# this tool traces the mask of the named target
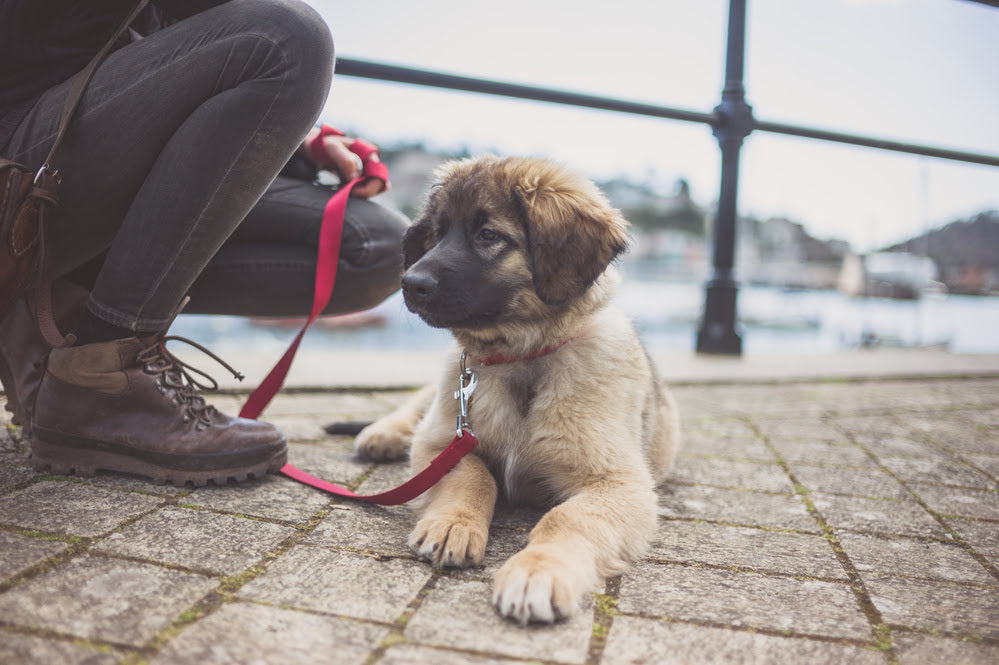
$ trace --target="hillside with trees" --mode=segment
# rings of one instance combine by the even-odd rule
[[[999,292],[999,211],[992,210],[980,213],[965,220],[959,220],[904,242],[887,247],[883,251],[908,253],[931,258],[938,267],[941,279],[950,293],[979,294]]]

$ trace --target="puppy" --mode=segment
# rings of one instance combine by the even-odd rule
[[[469,402],[469,419],[480,444],[425,495],[409,544],[419,556],[438,566],[475,566],[482,561],[498,492],[510,501],[550,508],[531,532],[527,547],[504,563],[494,580],[493,602],[500,614],[522,622],[552,622],[575,613],[583,596],[607,576],[619,574],[646,549],[657,528],[655,485],[669,472],[680,440],[676,410],[626,316],[608,304],[618,279],[611,263],[626,246],[627,223],[592,183],[546,160],[492,157],[445,164],[421,216],[405,235],[403,293],[408,307],[431,326],[450,329],[457,345],[437,384],[421,390],[410,403],[364,429],[355,441],[358,453],[374,460],[397,459],[410,452],[413,470],[421,470],[454,439],[459,405],[455,400],[462,350],[478,382]]]

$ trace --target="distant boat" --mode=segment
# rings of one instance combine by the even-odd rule
[[[938,281],[939,272],[935,262],[928,257],[901,252],[878,252],[865,255],[849,255],[845,257],[838,281],[839,290],[852,297],[874,297],[904,299],[917,299],[930,292],[940,293],[944,290],[942,283]]]

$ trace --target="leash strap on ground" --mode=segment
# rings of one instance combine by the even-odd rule
[[[289,464],[284,466],[280,472],[292,479],[310,486],[332,494],[381,505],[397,505],[407,502],[428,490],[446,474],[468,453],[478,445],[478,439],[469,431],[465,430],[461,435],[455,437],[445,450],[431,461],[429,465],[412,478],[396,488],[375,495],[359,495],[345,488],[313,476]]]
[[[376,146],[358,138],[348,148],[362,159],[362,176],[346,184],[329,199],[324,210],[320,229],[313,303],[309,317],[284,354],[261,383],[250,395],[239,413],[240,417],[255,419],[259,416],[282,387],[305,332],[318,317],[329,303],[335,284],[345,212],[350,193],[354,186],[371,178],[378,178],[388,184],[388,171],[386,165],[372,158],[377,152]],[[469,429],[460,429],[451,444],[422,471],[397,488],[379,494],[363,496],[337,485],[315,477],[288,463],[280,469],[281,473],[297,481],[332,494],[383,505],[396,505],[407,502],[429,489],[457,464],[460,459],[477,446],[478,440]],[[321,165],[328,166],[317,147],[326,135],[344,135],[337,130],[324,125],[318,137],[308,146]]]

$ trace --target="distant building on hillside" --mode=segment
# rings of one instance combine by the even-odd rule
[[[840,290],[848,295],[856,297],[878,297],[908,299],[919,299],[925,292],[941,290],[943,286],[938,280],[939,272],[935,262],[928,257],[902,252],[877,252],[861,256],[849,255],[844,262],[839,281]]]
[[[784,218],[774,218],[762,222],[751,219],[740,220],[737,260],[737,274],[741,280],[750,283],[796,289],[831,289],[836,287],[843,260],[850,251],[849,243],[839,240],[820,240],[811,236],[801,224]]]

